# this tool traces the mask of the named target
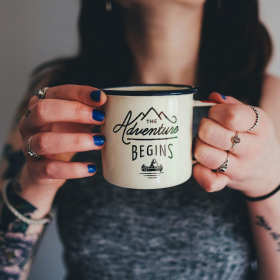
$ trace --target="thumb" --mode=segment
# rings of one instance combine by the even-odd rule
[[[226,175],[222,173],[217,173],[199,163],[196,163],[193,168],[193,176],[194,178],[201,187],[208,192],[214,192],[222,190],[230,181],[229,177]]]
[[[214,92],[209,95],[209,101],[214,101],[219,103],[220,104],[243,104],[242,102],[238,100],[231,96],[225,96],[216,92]]]

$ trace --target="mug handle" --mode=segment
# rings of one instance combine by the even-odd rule
[[[218,104],[218,103],[211,101],[205,101],[193,100],[193,107],[200,107],[213,106]],[[192,160],[192,165],[197,163],[199,161],[195,160]]]

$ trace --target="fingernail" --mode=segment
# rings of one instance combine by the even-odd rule
[[[88,172],[91,173],[95,173],[96,171],[96,166],[94,165],[88,165]]]
[[[105,116],[105,115],[104,111],[96,109],[95,108],[92,112],[92,116],[94,120],[99,121],[103,121]]]
[[[219,93],[224,100],[227,98],[223,95]]]
[[[97,146],[102,146],[105,142],[105,137],[101,135],[95,135],[93,136],[94,142],[94,144]]]
[[[100,90],[94,90],[96,91],[92,91],[90,94],[90,98],[95,102],[100,102],[101,92]]]

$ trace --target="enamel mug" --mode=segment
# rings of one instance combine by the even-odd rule
[[[107,101],[103,107],[105,113],[106,119],[105,123],[101,126],[101,133],[105,136],[106,142],[105,146],[102,150],[102,161],[104,178],[109,182],[115,185],[127,188],[136,189],[157,189],[170,187],[178,185],[186,181],[191,177],[193,160],[192,159],[192,141],[193,107],[202,106],[211,106],[217,104],[209,101],[197,101],[193,100],[193,94],[197,93],[197,88],[184,85],[136,85],[132,86],[119,87],[102,89],[107,95]]]

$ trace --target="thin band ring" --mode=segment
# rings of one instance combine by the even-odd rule
[[[41,156],[37,154],[30,148],[30,142],[33,136],[31,136],[28,141],[27,146],[27,152],[29,156],[38,158],[39,157]]]

